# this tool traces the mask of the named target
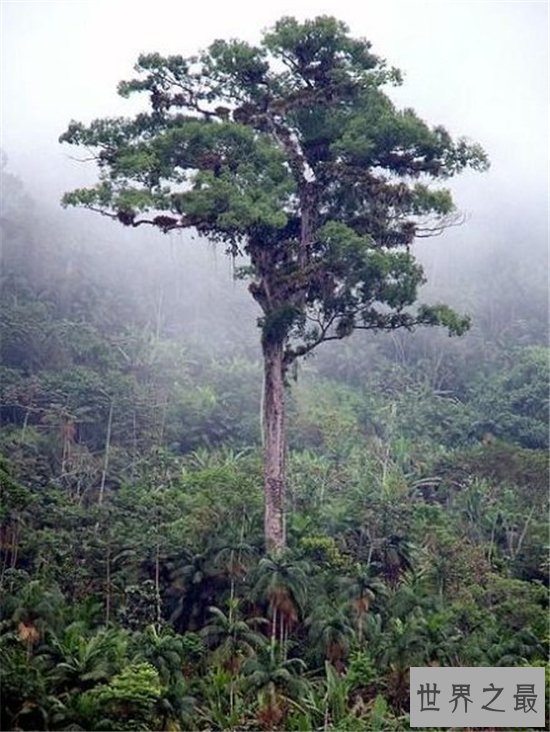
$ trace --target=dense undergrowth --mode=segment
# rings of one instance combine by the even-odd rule
[[[543,664],[547,655],[547,390],[546,307],[533,308],[534,286],[511,307],[502,293],[501,318],[488,318],[483,285],[475,292],[473,333],[457,341],[432,332],[356,339],[305,362],[289,390],[289,547],[285,556],[264,557],[259,412],[260,376],[252,327],[247,332],[238,293],[205,275],[199,292],[178,294],[171,260],[156,259],[145,246],[140,256],[81,242],[53,221],[37,230],[28,214],[34,205],[8,175],[3,216],[1,418],[1,579],[2,729],[289,729],[408,729],[408,668],[414,665],[510,666]]]

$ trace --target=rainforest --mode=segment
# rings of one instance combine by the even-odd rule
[[[545,666],[548,673],[548,335],[546,226],[539,212],[517,221],[503,201],[492,201],[480,222],[461,215],[446,189],[425,186],[469,169],[483,184],[492,151],[424,124],[409,108],[402,113],[380,88],[401,83],[400,74],[349,36],[345,24],[324,16],[301,23],[285,16],[264,37],[264,47],[214,42],[199,73],[180,56],[141,55],[135,68],[145,79],[122,82],[118,92],[150,94],[151,112],[58,129],[62,142],[94,150],[99,177],[64,185],[55,201],[35,191],[32,178],[14,171],[9,152],[2,157],[0,309],[0,584],[1,728],[7,730],[405,730],[409,727],[409,669],[414,666]],[[268,75],[266,53],[289,63],[279,76]]]

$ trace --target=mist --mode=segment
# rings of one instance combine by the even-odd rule
[[[390,91],[398,104],[413,107],[427,122],[445,124],[451,133],[479,141],[488,153],[492,168],[484,175],[466,174],[449,182],[459,209],[466,215],[466,224],[436,240],[418,242],[417,253],[425,261],[436,261],[438,277],[468,262],[509,249],[535,259],[534,269],[545,266],[548,201],[546,162],[548,158],[548,74],[547,3],[541,2],[445,2],[370,3],[363,9],[349,2],[287,4],[280,2],[252,10],[243,4],[197,6],[190,12],[172,2],[158,2],[153,10],[126,2],[2,2],[2,146],[8,157],[10,171],[21,178],[32,195],[54,210],[64,190],[91,183],[95,175],[92,165],[76,161],[74,152],[56,142],[72,118],[87,122],[99,116],[132,115],[146,100],[123,100],[115,94],[118,81],[130,77],[138,54],[144,51],[191,54],[217,37],[241,37],[252,42],[281,15],[294,14],[299,18],[327,12],[345,20],[354,34],[370,39],[374,51],[405,72],[404,86]],[[84,212],[66,212],[64,217],[81,223],[84,229],[97,225]],[[115,241],[124,236],[120,230],[100,228]]]
[[[277,0],[267,5],[89,0],[2,0],[0,254],[0,655],[0,727],[7,730],[410,729],[411,667],[522,667],[522,672],[541,672],[548,658],[548,198],[548,3],[540,1],[425,1]],[[117,83],[131,77],[141,52],[191,55],[220,37],[255,41],[283,15],[311,19],[333,14],[405,76],[403,85],[385,91],[399,108],[413,108],[421,119],[484,147],[491,165],[485,172],[483,158],[466,146],[469,171],[441,181],[457,159],[452,145],[433,143],[433,158],[415,128],[396,164],[374,133],[373,145],[382,157],[355,157],[336,124],[342,108],[346,134],[358,120],[346,107],[382,99],[365,87],[363,59],[343,62],[328,53],[329,72],[319,74],[318,55],[289,72],[307,92],[311,74],[332,128],[310,168],[315,176],[329,160],[334,183],[308,207],[307,166],[295,174],[295,149],[262,155],[236,143],[200,168],[214,183],[232,181],[227,207],[197,214],[204,231],[222,232],[217,244],[189,229],[160,233],[115,201],[122,223],[82,208],[61,207],[63,193],[97,183],[98,170],[83,148],[57,142],[71,122],[133,115],[150,107],[145,95],[117,96]],[[451,190],[461,223],[410,245],[416,261],[404,256],[412,229],[396,227],[419,202],[408,186],[418,169]],[[244,171],[265,167],[286,193],[256,198]],[[296,123],[313,151],[319,142],[290,107],[280,123],[289,140]],[[329,23],[316,24],[325,45],[349,48]],[[200,144],[214,128],[224,146],[229,126],[196,122]],[[406,182],[396,194],[378,178],[377,164]],[[230,247],[245,231],[250,261]],[[297,28],[296,59],[312,30]],[[329,217],[332,234],[303,222]],[[446,210],[444,201],[427,198],[426,210]],[[343,74],[345,85],[330,86],[333,71]],[[388,113],[388,127],[404,118]],[[281,204],[289,224],[280,229]]]
[[[132,77],[132,67],[141,51],[191,54],[216,38],[236,36],[253,41],[281,15],[291,13],[300,18],[330,12],[349,23],[352,32],[370,39],[374,51],[405,72],[404,84],[389,91],[399,106],[411,106],[431,124],[443,123],[453,135],[463,135],[482,144],[492,165],[486,174],[466,173],[448,182],[464,222],[431,239],[419,239],[415,245],[416,256],[424,265],[427,281],[420,299],[447,302],[473,318],[473,330],[465,339],[477,339],[488,312],[498,309],[503,328],[520,313],[536,313],[537,342],[546,342],[548,185],[546,177],[548,108],[548,47],[546,33],[547,5],[539,2],[453,2],[371,3],[363,11],[351,3],[302,3],[298,9],[282,3],[251,11],[243,6],[197,8],[190,14],[169,1],[155,4],[155,12],[123,2],[30,2],[2,4],[2,147],[7,155],[7,171],[20,179],[33,200],[28,223],[37,238],[49,228],[70,242],[76,258],[86,252],[99,281],[131,289],[149,308],[151,326],[168,336],[178,333],[213,351],[258,353],[257,310],[243,283],[234,279],[236,263],[218,247],[187,233],[164,235],[154,231],[130,230],[82,210],[62,210],[58,203],[64,191],[94,182],[95,164],[81,161],[77,153],[56,141],[72,118],[88,122],[100,116],[130,115],[147,106],[144,98],[121,99],[115,92],[119,80]],[[340,346],[331,344],[320,349],[316,359],[329,358]],[[444,334],[432,332],[420,336],[432,343],[443,343]],[[372,341],[359,333],[351,339],[356,349]],[[401,341],[412,342],[416,335],[400,334]]]
[[[370,3],[364,10],[351,3],[301,3],[298,9],[282,2],[251,10],[243,5],[196,8],[190,13],[170,2],[157,2],[154,11],[125,2],[3,2],[2,3],[2,146],[8,158],[7,171],[20,178],[37,207],[29,214],[38,233],[47,219],[94,257],[95,266],[107,272],[127,272],[126,283],[133,283],[170,331],[178,321],[196,334],[196,341],[230,342],[220,334],[236,319],[224,315],[237,312],[247,335],[239,340],[250,348],[255,341],[257,312],[242,282],[234,281],[235,264],[221,249],[188,234],[166,236],[152,231],[128,231],[83,210],[61,210],[58,203],[64,191],[94,182],[96,172],[93,163],[79,161],[79,155],[56,141],[72,118],[88,122],[99,116],[131,115],[147,105],[144,98],[121,99],[115,92],[118,81],[129,77],[140,51],[191,54],[218,37],[239,37],[253,41],[282,14],[293,14],[300,18],[329,12],[346,21],[354,34],[370,39],[374,51],[405,72],[405,84],[389,92],[399,106],[411,106],[431,124],[443,123],[453,135],[463,135],[482,144],[492,165],[485,174],[466,173],[448,182],[464,223],[432,239],[419,239],[414,247],[428,277],[422,298],[447,302],[482,320],[485,304],[479,303],[479,293],[491,289],[513,309],[533,299],[542,314],[546,297],[548,198],[546,163],[548,156],[548,77],[547,4],[540,2],[450,2]]]

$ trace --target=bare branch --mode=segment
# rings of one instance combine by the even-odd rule
[[[426,238],[440,236],[446,229],[460,226],[464,224],[467,219],[466,215],[459,211],[454,211],[442,217],[433,219],[427,219],[423,222],[419,222],[416,228],[415,238]]]

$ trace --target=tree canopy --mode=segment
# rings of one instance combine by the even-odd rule
[[[255,46],[239,40],[215,40],[206,51],[194,57],[141,55],[135,68],[139,78],[119,83],[120,95],[147,92],[151,110],[131,118],[98,119],[87,126],[73,121],[60,140],[93,149],[101,177],[98,185],[66,194],[64,204],[89,207],[131,226],[149,224],[166,231],[189,228],[226,245],[231,254],[245,253],[250,263],[239,272],[250,279],[250,291],[263,310],[263,339],[284,341],[284,366],[325,340],[342,338],[356,329],[389,329],[443,323],[453,332],[463,332],[468,322],[444,306],[423,306],[411,311],[424,272],[408,249],[416,237],[439,233],[456,214],[449,190],[430,185],[470,167],[482,171],[489,165],[481,147],[462,138],[455,142],[442,126],[430,127],[411,109],[398,110],[383,87],[402,83],[400,72],[372,53],[369,41],[351,38],[345,24],[328,16],[301,23],[285,16]]]

